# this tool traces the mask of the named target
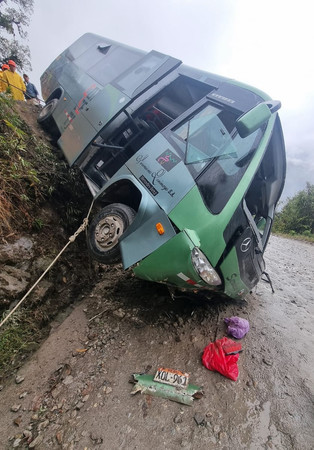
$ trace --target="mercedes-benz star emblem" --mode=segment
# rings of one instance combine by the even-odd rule
[[[251,238],[247,237],[249,238],[244,239],[242,243],[241,244],[240,248],[243,253],[248,251],[250,247],[251,243]]]

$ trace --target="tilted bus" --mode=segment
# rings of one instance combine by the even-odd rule
[[[88,247],[92,256],[101,263],[110,264],[121,260],[125,269],[132,267],[137,277],[163,283],[178,289],[220,292],[234,298],[242,298],[257,284],[265,270],[263,255],[269,238],[276,205],[283,189],[286,167],[284,142],[278,111],[280,103],[259,90],[245,84],[184,65],[179,60],[156,51],[145,52],[88,32],[81,37],[56,58],[41,77],[42,92],[46,103],[37,120],[53,134],[70,166],[78,165],[95,200],[94,215],[88,230]]]

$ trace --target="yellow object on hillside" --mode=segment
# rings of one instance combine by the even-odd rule
[[[0,93],[5,91],[6,89],[6,83],[5,83],[2,81],[3,77],[3,73],[5,72],[1,71],[0,72]]]
[[[21,77],[18,73],[7,70],[6,71],[2,73],[2,85],[5,84],[5,91],[9,85],[14,100],[18,100],[23,101],[25,100],[24,95],[25,90],[26,92],[26,88],[22,78]]]

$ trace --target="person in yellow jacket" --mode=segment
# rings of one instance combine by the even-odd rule
[[[8,87],[9,87],[14,100],[16,100],[25,101],[24,94],[26,90],[26,88],[22,78],[16,71],[16,65],[14,61],[9,59],[8,63],[10,70],[5,71],[2,76],[2,83],[7,83]]]
[[[1,67],[0,76],[0,93],[3,92],[5,92],[8,85],[4,82],[2,81],[3,75],[6,70],[9,70],[9,66],[7,64],[3,64]]]

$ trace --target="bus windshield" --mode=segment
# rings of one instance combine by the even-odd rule
[[[172,140],[184,155],[184,161],[195,180],[205,203],[210,210],[216,214],[220,212],[226,204],[243,176],[259,145],[263,132],[261,128],[244,138],[240,137],[235,126],[237,117],[242,113],[233,110],[209,104],[199,112],[174,129],[172,133]]]
[[[217,106],[209,105],[173,131],[177,142],[181,142],[180,148],[185,152],[185,165],[193,165],[194,170],[197,172],[201,171],[208,163],[214,160],[219,160],[221,166],[228,175],[235,173],[249,161],[253,155],[257,147],[261,134],[260,129],[245,138],[240,137],[235,127],[237,116],[235,113],[217,108]]]

